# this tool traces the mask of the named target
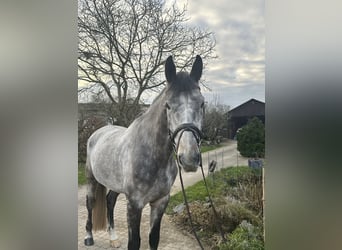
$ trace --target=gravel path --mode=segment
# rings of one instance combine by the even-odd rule
[[[184,250],[189,249],[193,250],[200,249],[197,242],[193,236],[182,232],[173,225],[167,215],[164,215],[162,222],[160,241],[158,250]],[[107,232],[103,231],[93,232],[95,244],[92,246],[88,247],[84,245],[85,227],[87,216],[87,211],[85,205],[86,187],[85,185],[78,188],[78,249],[89,249],[93,250],[112,249],[109,245],[109,237]],[[225,166],[236,166],[238,161],[238,165],[247,165],[247,159],[237,155],[235,141],[228,141],[224,147],[203,154],[203,162],[205,173],[207,173],[208,162],[215,159],[218,163],[217,168],[221,168],[220,163],[223,162]],[[122,193],[118,198],[114,212],[114,222],[116,227],[116,231],[122,243],[121,247],[116,249],[120,250],[127,249],[127,237],[126,202],[125,196]],[[143,211],[141,223],[141,250],[149,249],[148,243],[149,219],[150,208],[148,204]],[[200,170],[195,173],[185,173],[183,176],[185,186],[190,186],[202,178]],[[178,192],[181,188],[178,176],[171,191],[171,194]]]

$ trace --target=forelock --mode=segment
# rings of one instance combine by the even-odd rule
[[[168,85],[168,91],[171,91],[177,93],[175,94],[182,92],[190,92],[194,89],[199,88],[198,83],[190,77],[190,75],[186,72],[179,72],[176,77],[175,81]]]

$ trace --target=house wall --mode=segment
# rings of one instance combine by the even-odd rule
[[[265,103],[259,101],[254,99],[252,99],[244,103],[228,112],[228,130],[229,139],[234,139],[236,134],[236,131],[240,128],[246,124],[247,124],[248,120],[254,117],[258,117],[265,125]]]

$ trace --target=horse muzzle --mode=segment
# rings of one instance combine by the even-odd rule
[[[197,126],[192,123],[183,123],[173,131],[169,131],[170,139],[173,145],[173,148],[176,155],[178,164],[183,168],[185,172],[192,172],[196,171],[201,164],[200,144],[202,136],[202,132],[199,130]]]
[[[179,144],[178,149],[176,153],[177,159],[178,157],[178,162],[185,172],[192,172],[197,171],[198,167],[201,163],[201,159],[200,148],[198,143],[192,132],[188,131],[185,131],[179,139]]]
[[[177,155],[179,163],[186,173],[187,172],[193,172],[197,171],[198,167],[200,164],[200,157],[201,157],[199,153],[185,154],[181,153]]]

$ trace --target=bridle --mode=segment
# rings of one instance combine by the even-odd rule
[[[194,227],[191,215],[190,210],[185,191],[184,186],[183,180],[181,172],[181,163],[178,154],[178,150],[181,138],[184,132],[191,132],[195,138],[200,152],[201,141],[203,137],[203,133],[195,124],[191,123],[183,123],[177,127],[174,131],[169,130],[169,135],[176,158],[176,162],[178,167],[183,196],[192,230],[197,241],[202,250],[204,249],[203,245],[202,245]],[[201,169],[203,179],[209,199],[211,206],[213,210],[216,223],[218,230],[220,231],[223,242],[227,242],[223,232],[221,222],[218,218],[218,215],[212,201],[208,188],[202,165],[202,157],[199,151],[199,166]],[[175,142],[176,136],[179,134],[178,140]]]
[[[195,138],[199,149],[200,149],[201,141],[203,137],[203,133],[202,132],[195,124],[191,123],[184,123],[180,125],[173,131],[172,132],[170,128],[169,130],[169,134],[170,140],[172,144],[174,152],[176,155],[177,156],[179,145],[180,140],[184,132],[188,131],[192,133]],[[177,142],[175,141],[176,137],[179,133],[179,137]]]

